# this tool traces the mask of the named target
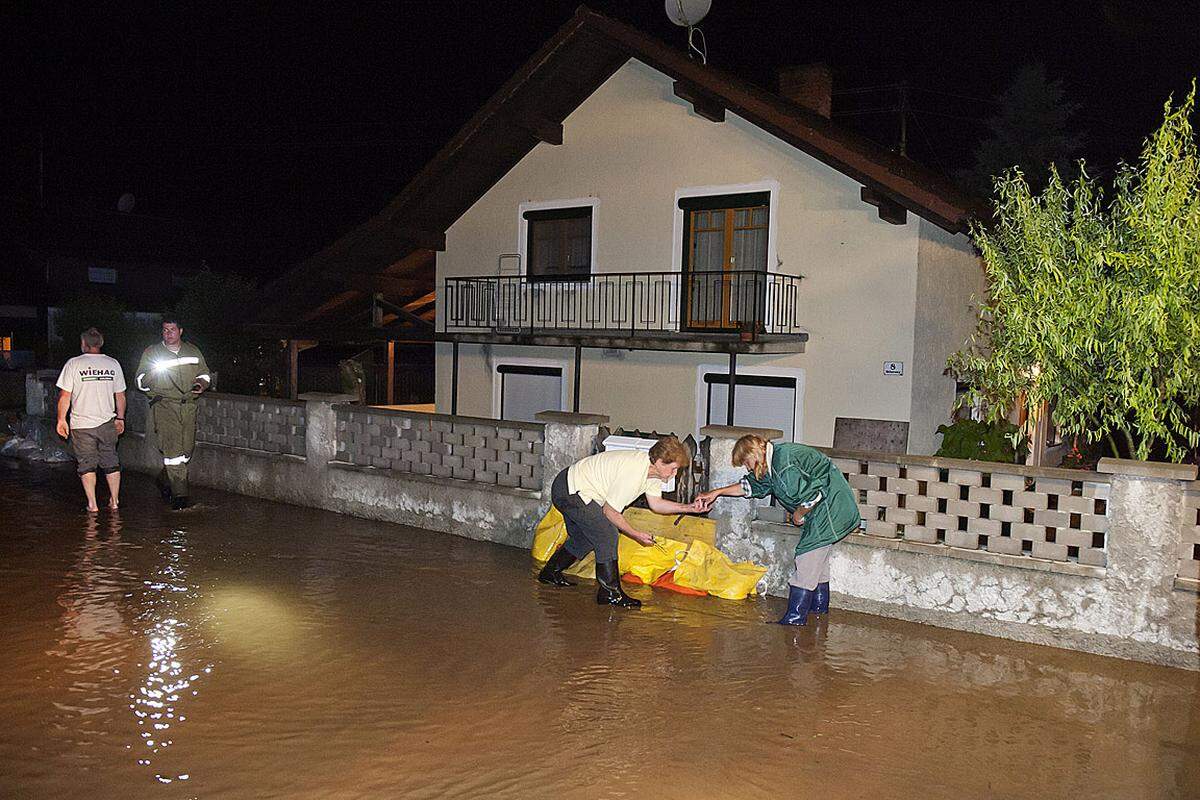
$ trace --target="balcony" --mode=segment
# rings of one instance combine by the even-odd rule
[[[529,280],[523,275],[447,278],[440,298],[443,302],[442,328],[438,338],[454,342],[502,343],[631,349],[680,350],[738,353],[802,352],[808,337],[799,320],[800,276],[756,271],[715,271],[711,272],[623,272],[594,274],[584,280]]]

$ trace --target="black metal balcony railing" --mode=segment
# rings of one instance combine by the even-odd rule
[[[744,333],[781,335],[801,333],[798,307],[800,276],[754,271],[715,271],[711,272],[641,272],[597,273],[582,281],[530,281],[524,276],[464,277],[446,279],[444,290],[444,330],[449,331],[489,330],[499,333],[559,332],[656,333]]]

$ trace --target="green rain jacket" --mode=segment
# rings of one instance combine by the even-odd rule
[[[197,347],[187,342],[181,342],[179,353],[173,353],[160,341],[144,350],[137,368],[135,382],[138,389],[147,393],[151,399],[162,399],[178,402],[192,401],[196,398],[190,389],[198,379],[211,380],[208,367],[203,355]]]
[[[838,542],[860,526],[861,520],[855,494],[838,468],[827,456],[810,447],[792,443],[774,445],[769,471],[761,481],[749,472],[742,487],[753,497],[758,499],[772,494],[790,513],[820,497],[819,501],[807,514],[801,526],[801,537],[795,550],[798,555]]]

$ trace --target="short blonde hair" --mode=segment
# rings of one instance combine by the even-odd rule
[[[738,467],[744,466],[748,457],[753,454],[757,456],[757,463],[754,470],[755,477],[760,480],[764,477],[768,468],[766,461],[766,455],[767,441],[760,436],[749,434],[739,438],[733,448],[731,461],[733,466]]]
[[[661,438],[650,449],[648,455],[652,463],[658,461],[665,463],[673,463],[679,466],[687,464],[691,459],[691,453],[676,436],[666,436]]]

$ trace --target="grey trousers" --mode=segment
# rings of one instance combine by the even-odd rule
[[[795,569],[789,580],[790,585],[799,588],[810,590],[814,590],[819,583],[828,583],[830,579],[829,564],[829,558],[833,545],[827,545],[795,557]]]
[[[571,494],[568,487],[567,470],[563,469],[556,477],[551,488],[552,503],[563,515],[568,535],[564,548],[578,560],[594,550],[597,563],[616,562],[619,532],[603,513],[602,506],[594,502],[587,502],[578,493]]]

